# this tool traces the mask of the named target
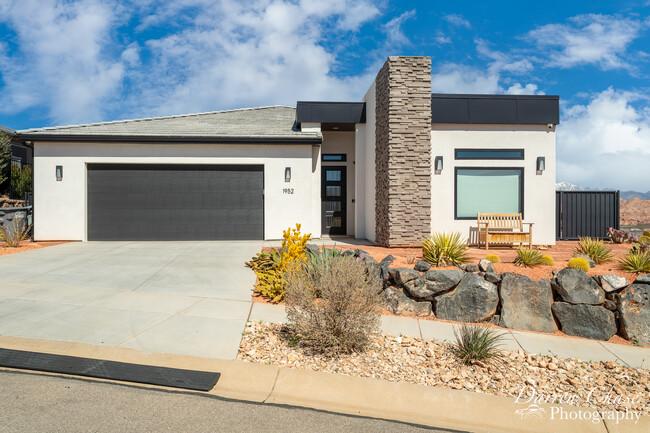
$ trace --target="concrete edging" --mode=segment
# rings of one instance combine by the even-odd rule
[[[527,406],[514,403],[514,399],[485,394],[387,381],[251,363],[158,353],[149,353],[121,347],[102,346],[79,343],[0,336],[0,346],[13,349],[179,368],[221,372],[222,376],[218,383],[208,394],[224,398],[262,403],[296,406],[339,413],[392,420],[444,428],[477,432],[610,432],[650,432],[650,417],[642,417],[638,423],[594,423],[583,420],[522,419],[514,412]],[[541,405],[549,414],[551,405]],[[575,411],[576,406],[561,406]]]

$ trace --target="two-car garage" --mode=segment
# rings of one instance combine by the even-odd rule
[[[87,240],[249,240],[264,239],[264,167],[260,165],[158,164],[87,164]]]

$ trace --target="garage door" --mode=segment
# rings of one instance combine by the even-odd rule
[[[263,239],[263,166],[186,165],[110,164],[89,164],[87,172],[87,219],[89,240],[250,240]]]

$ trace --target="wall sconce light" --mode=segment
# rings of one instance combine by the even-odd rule
[[[539,175],[541,172],[545,170],[545,157],[538,157],[536,163],[536,169]]]
[[[443,157],[441,156],[436,156],[434,162],[434,169],[436,174],[440,174],[443,168]]]
[[[285,178],[285,182],[290,182],[291,180],[291,167],[286,167],[284,176]]]
[[[58,181],[62,181],[63,175],[63,167],[59,165],[57,165],[56,168],[55,173],[56,171],[56,180]]]

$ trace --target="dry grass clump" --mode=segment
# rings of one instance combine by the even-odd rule
[[[364,350],[370,342],[370,336],[379,330],[380,312],[379,308],[381,284],[379,280],[368,273],[366,266],[362,261],[353,257],[338,256],[299,266],[294,266],[286,275],[286,310],[291,327],[301,344],[323,353],[329,354],[346,353]]]

